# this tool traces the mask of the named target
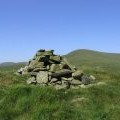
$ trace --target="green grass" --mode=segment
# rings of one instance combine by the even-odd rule
[[[113,69],[118,71],[120,68],[120,54],[109,53],[99,52],[94,51],[90,50],[78,50],[74,51],[70,53],[67,55],[66,56],[69,62],[74,65],[80,68],[84,69],[88,69],[90,68],[91,70],[91,67],[94,69],[112,70],[113,72]]]
[[[79,68],[83,68],[83,71],[88,74],[92,74],[96,76],[97,80],[97,82],[105,82],[106,84],[94,86],[86,88],[75,89],[63,90],[55,90],[54,88],[48,87],[46,88],[38,86],[31,85],[27,85],[26,82],[27,76],[22,77],[18,76],[17,76],[13,73],[21,66],[17,66],[5,67],[0,68],[0,120],[120,120],[120,66],[119,68],[120,62],[116,63],[119,64],[115,67],[113,63],[111,66],[111,62],[100,63],[100,61],[96,64],[95,68],[91,60],[87,60],[87,65],[82,61],[83,64],[74,62],[74,63],[79,64]]]

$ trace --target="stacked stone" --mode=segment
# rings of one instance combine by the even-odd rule
[[[82,84],[89,84],[91,80],[90,81],[90,77],[85,76],[82,72],[77,70],[76,68],[71,66],[64,57],[59,56],[54,54],[54,50],[48,50],[50,51],[42,50],[42,49],[38,51],[32,60],[29,61],[27,65],[23,68],[21,68],[18,72],[19,74],[24,75],[29,74],[31,76],[27,81],[28,84],[38,84],[42,86],[53,86],[58,89],[65,88],[76,87],[81,85]]]

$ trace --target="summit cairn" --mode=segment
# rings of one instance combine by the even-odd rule
[[[40,49],[42,50],[37,51],[36,55],[30,60],[29,61],[25,67],[18,70],[18,73],[21,75],[30,75],[30,77],[27,81],[28,84],[37,84],[41,86],[53,86],[57,89],[68,88],[74,88],[78,87],[83,84],[85,85],[90,84],[91,80],[91,78],[83,74],[84,73],[78,70],[74,67],[71,66],[64,57],[57,55],[54,54],[54,50],[46,50]]]

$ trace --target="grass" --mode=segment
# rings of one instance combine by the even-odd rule
[[[27,76],[21,77],[14,74],[20,66],[18,66],[4,67],[0,68],[0,120],[120,120],[120,68],[117,67],[120,65],[120,63],[117,63],[116,69],[112,69],[112,65],[111,65],[108,61],[106,65],[104,62],[104,67],[100,65],[103,63],[96,64],[100,67],[91,67],[92,64],[90,60],[88,64],[89,64],[88,68],[85,64],[80,65],[84,72],[88,74],[92,74],[96,76],[97,80],[97,82],[103,82],[106,84],[103,84],[86,88],[75,89],[63,90],[55,90],[54,88],[48,87],[46,88],[38,86],[31,85],[27,85],[26,82]],[[113,63],[113,68],[115,67]],[[110,65],[111,67],[106,67]]]

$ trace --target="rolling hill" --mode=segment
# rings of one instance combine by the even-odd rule
[[[87,68],[92,68],[96,69],[97,68],[109,70],[113,69],[118,70],[120,70],[120,54],[113,53],[97,52],[99,51],[87,50],[82,49],[80,50],[76,50],[72,52],[71,52],[65,56],[67,59],[71,64],[77,66],[75,67],[84,68],[82,69],[86,68],[89,69]]]

